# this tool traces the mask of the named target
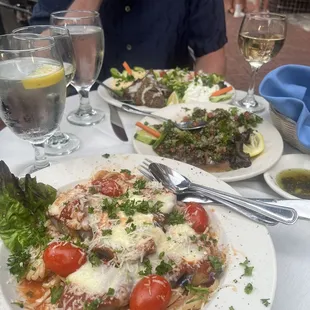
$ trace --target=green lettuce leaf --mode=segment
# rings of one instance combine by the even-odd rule
[[[0,237],[9,250],[13,253],[18,253],[25,250],[30,246],[37,246],[47,244],[48,238],[44,224],[47,219],[46,213],[48,207],[56,198],[56,189],[48,185],[41,183],[37,183],[36,178],[32,178],[29,174],[24,179],[19,179],[12,174],[6,164],[0,160]]]

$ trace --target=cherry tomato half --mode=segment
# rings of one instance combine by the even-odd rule
[[[145,277],[138,282],[134,288],[131,295],[130,300],[130,310],[165,310],[168,306],[172,293],[170,284],[164,277],[157,275],[151,275]]]
[[[93,182],[93,185],[101,186],[100,187],[99,191],[104,195],[111,197],[117,197],[121,195],[122,195],[122,190],[120,186],[113,180],[108,179],[106,180],[97,180]]]
[[[67,277],[69,275],[74,272],[86,263],[86,253],[79,248],[74,246],[70,243],[66,242],[54,242],[50,244],[45,250],[43,254],[43,258],[46,268],[63,277]]]
[[[207,227],[209,223],[209,218],[207,213],[201,204],[193,202],[191,202],[186,204],[185,211],[185,216],[188,222],[190,222],[193,229],[198,233],[203,233]]]

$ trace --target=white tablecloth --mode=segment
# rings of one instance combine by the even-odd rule
[[[278,269],[278,284],[273,310],[310,310],[310,223],[304,221],[300,221],[293,226],[278,225],[269,229],[270,234],[274,243],[277,255]],[[90,127],[80,127],[69,124],[66,120],[66,115],[72,110],[78,107],[78,96],[73,96],[68,98],[65,112],[65,116],[61,124],[61,129],[75,134],[81,139],[82,143],[81,148],[77,151],[70,155],[61,157],[54,157],[50,160],[57,162],[65,159],[90,155],[94,154],[113,153],[134,153],[131,141],[135,128],[134,123],[141,118],[140,116],[120,112],[126,131],[130,141],[125,144],[116,137],[110,125],[109,118],[109,110],[107,105],[99,96],[96,92],[92,92],[90,98],[93,106],[104,110],[106,114],[105,120],[96,126]],[[7,127],[0,132],[0,159],[4,160],[15,174],[18,174],[26,165],[30,165],[34,159],[34,155],[32,147],[26,142],[18,139]],[[244,181],[231,183],[234,188],[244,196],[253,197],[277,197],[277,195],[266,185],[262,176]],[[286,145],[283,153],[298,153],[298,151]],[[270,120],[268,112],[266,110],[262,115],[265,119]],[[245,94],[241,92],[238,92],[238,97]]]

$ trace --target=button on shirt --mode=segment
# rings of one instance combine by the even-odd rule
[[[125,60],[131,66],[138,66],[146,68],[160,68],[190,67],[193,62],[189,53],[189,46],[194,52],[195,57],[199,57],[215,51],[223,47],[227,41],[226,34],[224,9],[222,0],[142,0],[104,0],[99,10],[105,35],[105,54],[100,79],[104,79],[110,76],[110,68],[115,67],[123,70],[122,64]],[[66,10],[71,4],[73,0],[39,0],[34,9],[31,24],[49,24],[49,15],[55,11]]]

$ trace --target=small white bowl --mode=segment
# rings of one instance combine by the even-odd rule
[[[301,169],[310,170],[310,156],[305,154],[292,154],[288,155],[283,155],[281,158],[271,169],[264,173],[264,178],[269,187],[281,196],[285,198],[292,199],[301,199],[292,195],[281,189],[276,180],[277,175],[281,172],[285,170],[292,169]]]

